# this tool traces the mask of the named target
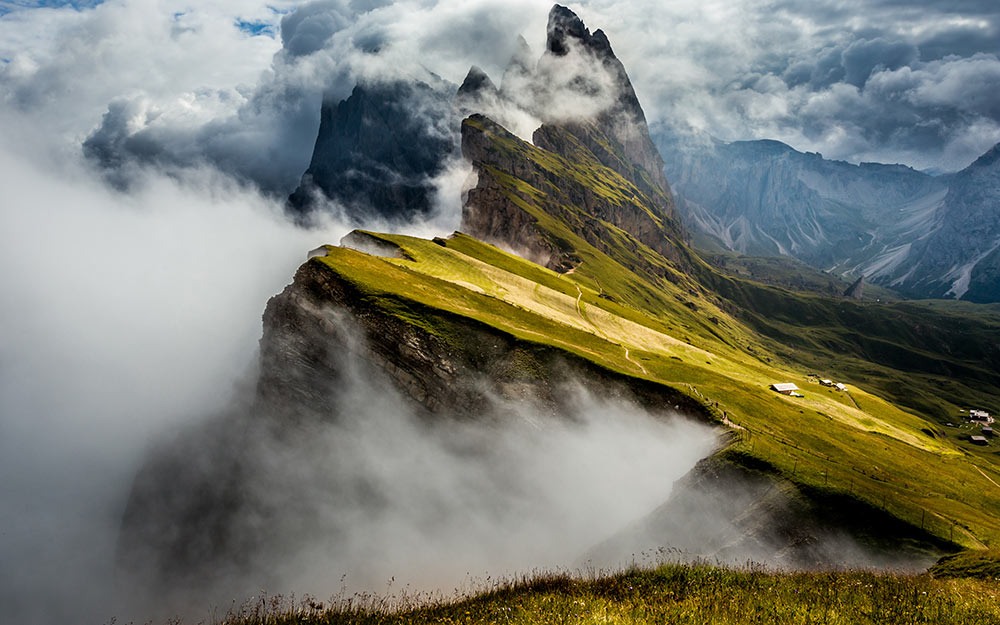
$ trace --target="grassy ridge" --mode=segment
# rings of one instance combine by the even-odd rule
[[[767,262],[729,257],[726,261],[739,276],[706,262],[665,229],[660,237],[637,238],[588,208],[587,196],[599,197],[612,204],[636,206],[655,216],[650,199],[622,176],[602,166],[588,149],[562,128],[546,127],[548,142],[558,144],[558,154],[526,143],[485,119],[471,118],[464,123],[479,130],[489,141],[493,161],[506,167],[483,166],[507,199],[534,218],[537,233],[577,260],[574,281],[667,325],[672,336],[691,342],[720,342],[763,359],[781,360],[785,367],[809,370],[867,387],[939,424],[956,420],[959,408],[1000,404],[1000,380],[995,373],[1000,367],[1000,316],[995,308],[958,307],[942,303],[894,303],[860,302],[792,289],[823,290],[821,276],[786,261]],[[642,242],[665,241],[657,247],[666,257]]]
[[[990,407],[999,399],[1000,317],[995,309],[961,309],[930,304],[859,302],[799,292],[729,274],[707,263],[669,233],[651,201],[635,184],[600,164],[572,134],[550,127],[547,142],[558,147],[559,154],[528,144],[484,119],[466,119],[464,130],[481,132],[491,163],[479,163],[479,173],[492,181],[490,188],[533,219],[535,231],[572,260],[573,270],[559,274],[463,235],[429,241],[404,236],[369,234],[401,249],[400,258],[379,258],[336,247],[318,262],[356,284],[373,306],[444,337],[455,337],[456,348],[473,351],[436,311],[482,323],[519,338],[562,350],[616,372],[668,386],[686,394],[735,431],[735,442],[722,455],[731,462],[765,466],[773,475],[796,485],[803,496],[831,500],[842,497],[901,520],[933,538],[928,544],[979,547],[1000,543],[1000,463],[991,448],[977,449],[965,440],[970,432],[943,424],[959,419],[958,407]],[[773,382],[796,382],[806,397],[790,398],[767,390]],[[820,386],[809,373],[850,383],[849,395]],[[648,230],[641,239],[609,222],[620,217]],[[864,531],[865,514],[843,520]],[[615,207],[631,209],[615,218]]]
[[[1000,550],[995,549],[987,550],[969,550],[943,557],[928,571],[937,578],[972,578],[996,580],[1000,580]]]
[[[357,624],[437,623],[442,624],[500,623],[509,624],[619,623],[624,624],[664,623],[698,625],[793,624],[895,624],[976,625],[1000,622],[1000,585],[994,580],[941,580],[927,575],[913,576],[859,572],[835,573],[775,573],[755,568],[731,569],[708,566],[667,564],[651,570],[632,570],[602,578],[585,580],[562,575],[541,576],[517,583],[499,583],[481,594],[450,601],[407,598],[393,601],[365,595],[335,602],[332,608],[308,600],[300,607],[264,600],[224,619],[224,625]]]
[[[691,395],[719,419],[724,415],[741,428],[727,456],[734,462],[763,462],[778,477],[794,482],[805,492],[838,494],[857,500],[926,531],[939,540],[974,547],[1000,540],[1000,485],[1000,472],[988,455],[974,455],[945,436],[927,435],[929,422],[857,387],[847,396],[809,381],[803,370],[776,359],[769,363],[757,343],[742,339],[739,322],[731,319],[695,326],[685,317],[699,314],[676,299],[657,316],[622,301],[605,297],[582,272],[560,275],[462,235],[435,242],[397,235],[373,235],[402,248],[406,258],[380,258],[341,248],[333,248],[327,257],[315,260],[358,285],[373,305],[418,325],[431,322],[426,310],[443,310],[487,324],[520,338],[560,348],[617,372],[666,384]],[[767,385],[776,380],[794,380],[804,390],[805,398],[790,398],[767,391]],[[446,324],[437,320],[431,330],[445,336],[450,333]],[[741,338],[727,342],[724,332]]]

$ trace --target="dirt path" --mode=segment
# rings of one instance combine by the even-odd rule
[[[856,401],[851,394],[850,391],[845,391],[845,393],[851,401],[855,407],[856,408],[860,410],[860,408]]]
[[[1000,484],[999,484],[991,478],[983,471],[977,466],[973,465],[976,470],[981,473],[981,475],[995,486],[999,488],[1000,488]]]
[[[634,360],[630,357],[630,353],[627,347],[622,346],[625,352],[625,359],[631,362],[640,368],[645,375],[649,375],[648,371],[645,368],[642,364]]]
[[[598,335],[608,340],[610,340],[600,329],[583,314],[581,303],[583,292],[579,285],[574,284],[578,292],[578,296],[576,300],[576,307],[578,315],[592,327]],[[625,358],[640,369],[645,376],[650,374],[642,364],[631,358],[629,349],[623,345],[619,344],[624,350]]]

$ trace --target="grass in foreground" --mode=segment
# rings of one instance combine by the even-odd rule
[[[411,599],[394,600],[360,595],[329,608],[308,600],[296,608],[278,601],[264,600],[222,620],[223,625],[454,623],[511,623],[515,624],[582,623],[771,624],[901,624],[932,623],[938,625],[1000,623],[1000,582],[995,579],[936,579],[929,575],[907,575],[864,572],[776,573],[753,567],[733,569],[707,565],[667,564],[651,570],[633,570],[607,577],[585,580],[563,575],[547,575],[515,583],[501,583],[476,595],[450,601]]]

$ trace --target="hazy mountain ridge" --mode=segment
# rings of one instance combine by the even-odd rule
[[[791,255],[823,270],[865,279],[916,297],[963,297],[977,301],[994,301],[1000,274],[993,269],[995,246],[1000,239],[1000,228],[995,224],[1000,210],[997,167],[987,155],[960,173],[936,177],[903,166],[868,163],[857,165],[824,159],[819,154],[799,152],[780,142],[766,140],[725,143],[706,136],[663,133],[657,138],[666,161],[666,171],[679,196],[678,205],[689,227],[708,237],[720,247],[753,255]]]
[[[968,167],[948,177],[949,190],[939,213],[939,225],[918,251],[918,263],[912,276],[901,283],[915,291],[924,288],[936,295],[947,286],[942,296],[951,296],[977,302],[1000,302],[1000,143]]]

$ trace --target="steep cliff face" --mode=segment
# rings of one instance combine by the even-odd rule
[[[264,330],[260,351],[261,370],[257,390],[258,403],[267,413],[288,413],[288,406],[298,411],[296,419],[337,418],[330,408],[338,405],[336,381],[342,379],[344,358],[378,372],[428,414],[462,418],[495,412],[499,401],[530,401],[554,416],[565,412],[566,386],[585,379],[592,390],[608,397],[622,397],[647,405],[686,405],[688,410],[698,411],[697,403],[665,386],[645,384],[601,369],[565,353],[523,341],[476,321],[391,298],[373,297],[319,260],[306,262],[298,271],[293,282],[279,295],[271,299],[264,314]]]
[[[441,172],[448,157],[455,153],[457,145],[456,121],[452,116],[452,87],[445,83],[430,84],[420,81],[397,81],[386,83],[357,85],[349,98],[338,103],[326,99],[322,105],[320,127],[310,164],[298,188],[289,198],[288,206],[293,213],[301,217],[328,202],[338,203],[347,219],[357,222],[373,218],[406,221],[430,214],[434,203],[432,178]]]
[[[472,236],[517,250],[526,250],[529,256],[556,270],[567,271],[579,262],[575,247],[566,235],[571,233],[611,256],[620,257],[642,245],[682,267],[688,262],[687,251],[676,235],[677,225],[664,210],[669,206],[650,198],[629,180],[607,167],[564,126],[544,126],[535,133],[536,142],[559,150],[554,152],[522,141],[486,117],[475,115],[463,122],[462,141],[463,155],[473,163],[478,183],[468,193],[463,212],[462,230]],[[653,259],[647,259],[645,270],[663,277],[665,269]]]
[[[549,13],[546,49],[533,70],[528,67],[523,51],[512,60],[499,95],[504,98],[510,82],[529,86],[533,98],[517,101],[545,122],[533,132],[531,144],[518,138],[481,113],[468,118],[462,125],[462,154],[472,162],[478,179],[465,202],[461,229],[474,236],[506,246],[559,271],[567,271],[581,261],[565,232],[574,234],[608,255],[621,258],[624,246],[632,257],[640,243],[683,270],[690,265],[683,231],[663,170],[663,161],[651,140],[645,117],[626,72],[603,31],[590,32],[574,12],[557,4]],[[646,262],[647,269],[663,277],[669,273]],[[483,78],[470,72],[470,84],[485,85]]]
[[[1000,302],[1000,143],[968,167],[948,178],[948,191],[940,209],[937,227],[932,234],[912,247],[913,267],[898,281],[901,287],[913,293],[925,293],[939,297],[953,297],[978,302]]]
[[[663,159],[651,139],[644,113],[624,66],[614,53],[606,35],[601,29],[591,33],[577,15],[564,6],[555,5],[550,12],[547,28],[546,51],[537,65],[537,80],[543,84],[538,90],[544,94],[546,85],[563,83],[563,89],[557,89],[551,97],[566,98],[569,92],[584,98],[599,94],[605,99],[602,109],[596,112],[592,125],[577,124],[542,114],[541,118],[552,123],[568,122],[563,127],[579,139],[601,162],[633,182],[649,195],[666,194],[669,201],[669,188],[663,172]],[[543,144],[539,147],[553,148]]]

